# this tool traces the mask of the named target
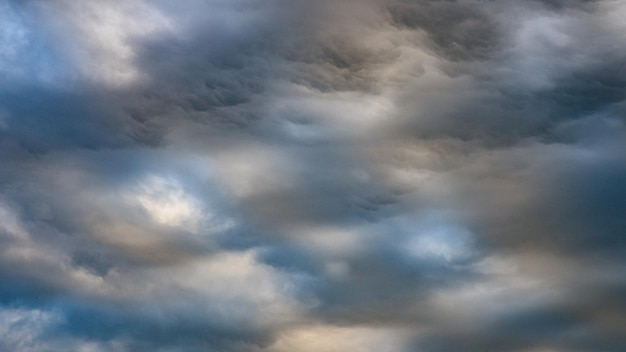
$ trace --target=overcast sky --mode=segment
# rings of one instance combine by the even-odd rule
[[[204,352],[588,352],[624,352],[626,341],[626,0],[0,0],[0,351],[15,352]]]

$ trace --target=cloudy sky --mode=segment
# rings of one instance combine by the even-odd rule
[[[626,7],[622,0],[0,0],[0,352],[108,351],[208,352],[523,352],[626,352]]]

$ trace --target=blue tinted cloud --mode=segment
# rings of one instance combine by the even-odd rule
[[[0,349],[10,351],[228,351],[273,352],[298,351],[622,351],[624,347],[624,227],[626,176],[624,112],[624,5],[617,1],[437,1],[375,0],[328,2],[296,1],[80,1],[0,1],[0,248]]]

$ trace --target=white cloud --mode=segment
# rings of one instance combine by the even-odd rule
[[[269,349],[270,352],[338,352],[342,351],[361,352],[398,352],[407,350],[408,334],[401,330],[395,330],[391,328],[380,328],[364,326],[351,326],[313,325],[294,328],[281,334],[276,342]]]
[[[466,230],[452,225],[440,225],[430,228],[426,228],[422,230],[418,230],[417,233],[409,238],[406,247],[410,255],[420,258],[448,262],[452,262],[466,258],[470,255],[472,251],[470,243],[471,237],[470,233]]]
[[[11,7],[5,0],[0,3],[0,72],[7,74],[16,69],[13,65],[17,65],[20,52],[27,45],[27,40],[28,30],[21,18]]]
[[[89,352],[118,352],[127,351],[122,341],[96,342],[74,337],[59,333],[51,334],[56,325],[63,323],[63,317],[60,311],[22,308],[2,308],[0,312],[0,350],[16,352],[51,352],[66,351]]]
[[[22,5],[11,4],[7,1],[0,0],[0,73],[5,81],[20,80],[48,84],[52,83],[59,78],[63,68],[59,66],[56,60],[53,46],[46,42],[46,33],[38,25],[37,16],[26,9],[20,8]]]
[[[285,151],[273,148],[269,146],[254,144],[228,150],[221,151],[214,157],[214,167],[218,178],[236,198],[244,198],[278,190],[286,190],[293,186],[293,162]]]
[[[348,256],[356,253],[363,249],[364,245],[371,236],[368,232],[367,227],[348,227],[314,226],[308,225],[301,228],[295,229],[290,233],[290,237],[296,242],[310,249],[323,255],[340,256]]]
[[[157,176],[150,176],[138,186],[131,198],[144,208],[151,218],[157,223],[161,225],[177,227],[181,227],[194,232],[198,230],[198,226],[204,215],[204,213],[201,203],[183,189],[182,185],[175,179]]]
[[[200,322],[209,322],[225,327],[267,328],[299,320],[308,306],[296,298],[298,286],[295,278],[257,261],[254,251],[242,252],[228,252],[224,251],[214,256],[188,260],[178,265],[133,270],[129,272],[113,271],[106,278],[97,294],[103,298],[131,307],[141,314],[162,318],[173,319],[183,317],[191,317]]]
[[[137,41],[173,30],[172,24],[166,15],[147,2],[141,0],[121,1],[117,0],[107,1],[77,1],[63,0],[58,3],[47,4],[41,10],[52,24],[52,28],[57,29],[60,38],[75,60],[75,64],[83,76],[101,83],[112,86],[123,86],[133,83],[142,78],[141,68],[134,61],[137,55],[135,45]]]
[[[1,349],[23,352],[32,351],[41,351],[45,348],[46,342],[39,340],[39,336],[50,324],[60,320],[60,317],[48,312],[37,310],[15,309],[2,309],[0,312],[0,345]]]

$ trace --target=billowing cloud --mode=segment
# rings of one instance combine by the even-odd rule
[[[0,349],[10,351],[244,351],[248,352],[323,351],[624,351],[625,347],[626,248],[626,73],[625,4],[620,0],[484,1],[476,0],[210,1],[0,1],[0,235]]]

